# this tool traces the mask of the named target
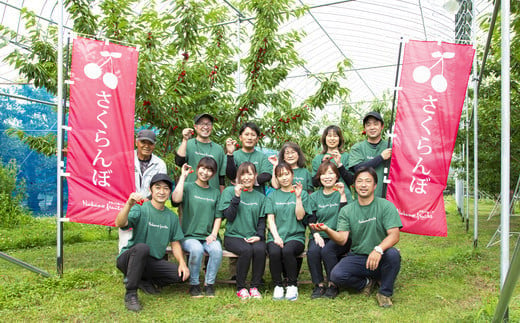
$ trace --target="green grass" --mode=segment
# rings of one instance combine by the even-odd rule
[[[159,296],[139,295],[144,308],[140,313],[130,313],[124,308],[122,274],[115,268],[117,242],[114,231],[109,235],[106,228],[96,226],[66,223],[65,235],[70,237],[64,248],[64,277],[56,277],[56,249],[51,237],[41,240],[44,246],[2,249],[13,256],[30,263],[54,275],[50,278],[44,278],[0,259],[0,315],[4,321],[130,321],[188,321],[193,322],[226,321],[308,322],[358,321],[433,322],[438,321],[489,322],[493,316],[498,301],[500,268],[500,245],[485,248],[500,222],[499,215],[487,221],[488,215],[493,206],[492,202],[480,202],[479,248],[473,249],[473,232],[467,232],[450,198],[447,202],[448,238],[419,236],[402,233],[398,246],[402,254],[402,268],[396,284],[393,309],[382,309],[378,307],[374,296],[368,299],[358,294],[343,292],[334,300],[310,300],[311,284],[300,285],[300,298],[297,302],[271,301],[272,289],[268,267],[264,276],[267,283],[263,291],[264,299],[241,302],[235,295],[234,285],[217,284],[217,298],[190,299],[187,285],[181,284],[165,288]],[[22,238],[12,236],[25,235],[25,241],[30,241],[32,235],[55,234],[55,226],[51,219],[38,221],[45,229],[38,232],[36,225],[29,230],[21,228],[0,231],[1,239],[16,242]],[[520,321],[520,288],[517,287],[510,304],[510,321]],[[228,262],[225,258],[218,279],[228,279],[227,267]],[[299,280],[310,280],[305,262]],[[520,218],[512,217],[511,228],[519,228]],[[517,241],[512,237],[511,246]]]

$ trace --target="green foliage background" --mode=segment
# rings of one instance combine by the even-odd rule
[[[16,174],[18,169],[14,160],[12,160],[5,165],[0,164],[0,228],[11,228],[19,225],[28,223],[32,221],[31,217],[28,213],[21,205],[21,201],[24,195],[24,181],[16,183]]]
[[[500,15],[496,22],[487,60],[478,95],[478,128],[479,189],[495,196],[500,194],[501,152],[500,146],[501,140],[501,62],[501,26]],[[510,142],[510,187],[514,189],[520,173],[520,42],[520,1],[511,1],[510,7],[511,11],[510,20],[511,35],[510,66],[510,108],[511,112],[509,116],[511,141]],[[473,169],[474,118],[471,118],[469,127],[466,132],[463,128],[459,133],[457,147],[459,151],[461,146],[467,141],[465,137],[469,135],[469,144],[470,160],[469,169]],[[487,15],[480,18],[480,28],[487,33],[490,27],[491,15]],[[477,47],[477,56],[480,64],[482,60],[484,48]],[[473,180],[473,172],[471,171],[470,175]],[[470,93],[474,96],[471,86]]]
[[[174,170],[174,153],[180,142],[182,128],[193,127],[193,116],[203,112],[212,113],[216,118],[213,140],[222,145],[228,136],[237,137],[237,132],[243,122],[255,121],[262,130],[260,145],[277,150],[287,140],[297,141],[310,160],[317,150],[323,125],[315,117],[315,112],[322,110],[329,101],[335,98],[346,99],[350,91],[341,86],[339,81],[351,65],[348,60],[338,63],[337,72],[310,76],[317,80],[319,86],[316,92],[301,100],[296,100],[292,92],[280,86],[291,70],[304,64],[294,48],[305,34],[297,30],[281,32],[279,27],[292,17],[299,17],[307,10],[293,0],[253,1],[242,1],[235,4],[242,13],[255,18],[251,24],[241,29],[238,36],[235,24],[237,16],[221,3],[213,0],[185,0],[152,2],[138,14],[131,9],[140,2],[136,0],[105,0],[99,5],[100,13],[94,13],[88,0],[64,0],[66,8],[74,22],[74,32],[80,35],[140,47],[136,94],[136,127],[157,127],[160,145],[157,153],[165,159],[170,170]],[[53,25],[46,29],[41,28],[35,14],[24,9],[22,13],[29,36],[17,38],[28,50],[21,49],[11,52],[6,61],[17,69],[23,78],[37,87],[44,87],[52,93],[56,93],[57,28]],[[55,137],[42,138],[30,136],[20,131],[13,131],[32,148],[50,154],[55,146]],[[360,129],[358,120],[356,125],[349,119],[348,107],[343,107],[342,122],[348,120],[347,129]],[[248,52],[238,63],[237,36]],[[0,34],[6,39],[17,36],[15,31],[0,26]],[[236,76],[238,72],[244,80],[237,94]],[[356,138],[349,134],[348,139],[354,142]]]

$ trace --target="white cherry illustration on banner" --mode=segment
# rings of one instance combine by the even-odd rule
[[[437,62],[430,67],[424,66],[419,66],[414,69],[413,74],[413,79],[418,83],[425,83],[431,79],[430,83],[433,89],[437,92],[442,92],[446,91],[448,85],[446,79],[443,74],[444,72],[444,59],[450,59],[455,56],[455,52],[447,52],[441,53],[440,51],[436,51],[431,54],[433,58],[440,58]],[[437,64],[441,63],[441,69],[440,74],[437,74],[431,77],[431,71]]]
[[[109,62],[112,63],[112,58],[121,58],[122,54],[118,52],[101,51],[100,54],[103,57],[108,57],[100,66],[96,63],[89,63],[84,66],[84,72],[87,77],[91,79],[97,79],[103,74],[102,67]],[[113,72],[113,67],[110,63],[111,71],[105,73],[102,77],[103,82],[107,87],[111,89],[115,89],[118,84],[118,80],[117,76]]]

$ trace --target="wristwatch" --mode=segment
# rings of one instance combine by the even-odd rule
[[[374,247],[374,250],[382,255],[384,254],[383,249],[378,245]]]

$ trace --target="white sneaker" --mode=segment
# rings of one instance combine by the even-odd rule
[[[276,286],[274,289],[273,295],[273,299],[276,300],[282,300],[284,297],[284,288],[281,286]]]
[[[292,301],[294,301],[298,299],[298,287],[296,286],[288,286],[287,289],[285,297],[285,299]]]

